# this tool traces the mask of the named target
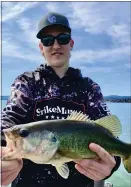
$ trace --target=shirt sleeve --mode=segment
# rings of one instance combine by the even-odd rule
[[[88,92],[88,99],[87,108],[89,117],[93,120],[95,120],[105,116],[110,115],[110,112],[107,105],[105,101],[102,92],[101,94],[101,89],[99,85],[98,84],[94,82],[91,79],[89,80],[90,84],[90,88]]]
[[[4,135],[2,131],[3,129],[8,128],[14,125],[22,124],[27,123],[30,121],[31,121],[31,115],[33,103],[33,93],[31,92],[31,88],[28,80],[23,76],[19,76],[18,79],[17,77],[11,87],[11,93],[8,99],[6,106],[3,108],[1,118],[1,125],[2,145],[5,145],[5,140]]]

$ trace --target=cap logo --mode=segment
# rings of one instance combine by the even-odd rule
[[[56,17],[53,15],[52,15],[48,17],[48,21],[51,23],[56,23]]]

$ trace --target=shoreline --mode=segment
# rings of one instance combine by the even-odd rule
[[[121,99],[121,101],[117,100],[108,100],[104,99],[105,102],[110,103],[131,103],[131,100],[126,101],[122,101]],[[6,101],[8,99],[4,98],[2,99],[0,100],[2,101]]]

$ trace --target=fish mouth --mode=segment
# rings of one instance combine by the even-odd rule
[[[5,136],[12,140],[14,140],[14,139],[10,130],[8,129],[3,129],[3,132]]]
[[[8,129],[4,129],[3,131],[5,136],[7,146],[9,147],[13,150],[17,149],[16,148],[17,143],[16,139]]]
[[[3,132],[5,136],[7,143],[10,142],[12,142],[15,146],[16,144],[16,142],[19,138],[19,140],[23,138],[19,136],[18,137],[17,133],[13,133],[15,132],[10,131],[10,129],[4,129]]]

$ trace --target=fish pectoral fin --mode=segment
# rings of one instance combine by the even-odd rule
[[[63,164],[59,166],[55,166],[57,171],[63,178],[67,179],[69,175],[69,169],[67,164]]]
[[[106,116],[94,121],[97,125],[101,126],[109,130],[115,137],[119,137],[122,132],[122,126],[120,122],[120,121],[116,115],[108,115],[110,116]]]

